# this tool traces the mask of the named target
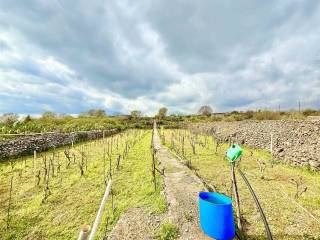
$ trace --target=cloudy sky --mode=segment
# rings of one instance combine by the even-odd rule
[[[138,108],[145,114],[153,114],[161,106],[167,106],[171,113],[194,113],[202,105],[209,105],[216,111],[242,110],[264,108],[277,109],[280,104],[282,109],[296,108],[300,99],[302,107],[320,108],[320,0],[285,0],[279,1],[241,0],[205,0],[201,1],[187,0],[174,1],[168,0],[149,1],[91,0],[0,0],[0,113],[9,112],[37,114],[47,110],[62,113],[79,113],[91,108],[104,108],[109,113],[124,113]]]

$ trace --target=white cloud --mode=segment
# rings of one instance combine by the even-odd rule
[[[0,4],[0,112],[39,113],[46,110],[75,114],[90,108],[105,108],[110,112],[128,112],[137,108],[148,114],[154,114],[160,106],[167,106],[171,112],[180,112],[189,113],[196,112],[201,105],[210,105],[217,111],[224,111],[236,109],[277,108],[279,104],[284,108],[293,108],[300,99],[304,107],[320,108],[320,61],[318,44],[320,40],[318,23],[320,19],[319,3],[315,1],[270,1],[266,2],[228,1],[205,1],[200,4],[191,0],[182,2],[162,1],[108,1],[107,3],[99,1],[79,1],[76,6],[67,1],[54,2],[40,1],[20,2],[9,0],[3,0]]]

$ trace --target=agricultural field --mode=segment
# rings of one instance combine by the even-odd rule
[[[319,239],[320,209],[320,173],[304,168],[296,168],[283,164],[266,151],[243,146],[243,155],[235,165],[235,173],[240,201],[240,209],[236,203],[232,187],[230,163],[226,157],[226,151],[231,143],[217,141],[213,136],[201,134],[187,128],[176,129],[161,126],[156,130],[130,129],[108,137],[76,143],[42,152],[36,152],[32,155],[6,159],[0,163],[0,211],[2,239],[76,239],[82,227],[86,224],[92,226],[107,184],[112,180],[112,186],[95,239],[123,239],[130,235],[132,239],[155,239],[166,240],[191,238],[192,239],[206,239],[200,229],[197,202],[199,192],[204,190],[222,193],[233,199],[233,208],[236,226],[243,225],[237,229],[238,239],[267,239],[263,221],[248,188],[237,170],[241,169],[249,181],[261,205],[274,239],[296,240],[301,239]],[[141,231],[141,225],[146,226]]]
[[[280,163],[277,159],[273,159],[269,152],[261,150],[249,148],[244,146],[244,153],[241,159],[237,164],[237,168],[240,168],[248,179],[258,198],[265,214],[274,238],[275,239],[320,239],[320,230],[319,226],[320,222],[320,176],[318,172],[314,172],[303,168],[296,168]],[[160,134],[162,141],[180,161],[194,171],[205,183],[218,192],[231,196],[232,189],[230,175],[230,164],[225,154],[230,144],[216,141],[212,136],[196,134],[191,133],[189,130],[169,130],[161,129]],[[238,172],[236,170],[236,176],[240,198],[240,206],[243,229],[243,235],[248,239],[267,239],[262,220],[248,189]]]
[[[320,0],[254,1],[245,0],[171,1],[95,0],[91,1],[35,0],[0,0],[0,240],[250,240],[320,240],[320,50],[319,46]]]
[[[111,195],[105,209],[96,239],[103,239],[112,229],[123,212],[130,208],[139,207],[148,212],[159,214],[166,210],[166,202],[160,194],[160,188],[154,189],[154,179],[160,187],[162,181],[157,174],[153,180],[151,168],[152,162],[152,157],[150,149],[151,143],[151,130],[129,130],[107,138],[77,144],[63,148],[59,148],[46,152],[38,153],[36,157],[31,156],[15,159],[0,163],[0,199],[1,239],[76,239],[83,224],[92,223],[94,220],[107,183],[111,177],[113,181]]]

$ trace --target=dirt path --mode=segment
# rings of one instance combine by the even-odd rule
[[[160,167],[164,169],[164,190],[168,206],[168,212],[161,216],[149,214],[140,208],[132,209],[123,214],[107,239],[111,240],[134,239],[148,240],[156,238],[156,234],[159,229],[162,222],[169,222],[176,225],[179,230],[179,235],[178,239],[183,240],[195,240],[210,239],[203,234],[199,225],[198,200],[198,195],[200,191],[207,191],[200,179],[194,175],[192,171],[178,161],[170,152],[166,147],[162,146],[158,134],[155,129],[154,141],[154,145],[157,151],[157,158],[160,163]]]
[[[135,208],[129,210],[121,216],[115,227],[113,229],[108,238],[108,240],[148,240],[155,239],[155,236],[160,226],[162,220],[160,215],[145,212],[142,208]]]
[[[179,238],[177,239],[190,240],[209,239],[202,232],[199,225],[198,200],[198,195],[200,191],[204,191],[206,190],[201,181],[196,177],[192,171],[182,164],[175,158],[173,156],[166,147],[162,146],[158,134],[155,129],[154,142],[155,147],[157,150],[157,157],[165,171],[164,178],[165,192],[168,204],[168,220],[179,228]]]

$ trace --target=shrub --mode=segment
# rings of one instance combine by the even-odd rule
[[[265,111],[259,111],[254,113],[253,114],[253,119],[256,120],[277,120],[281,119],[280,113],[279,112]]]
[[[178,236],[178,228],[173,224],[169,223],[165,223],[163,224],[162,224],[160,229],[159,236],[158,240],[173,240],[177,238]]]
[[[198,110],[198,114],[201,115],[209,116],[211,115],[213,111],[211,107],[209,106],[203,106]]]

